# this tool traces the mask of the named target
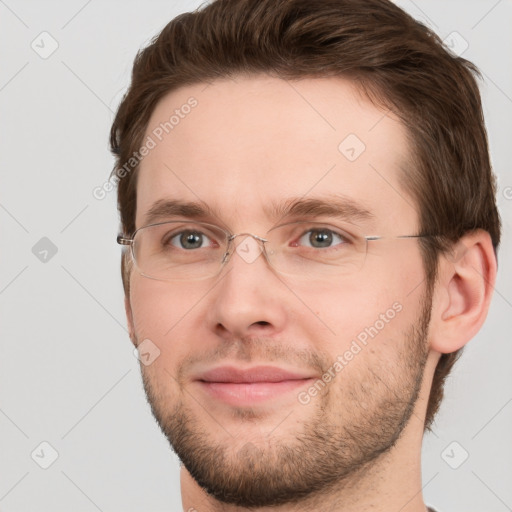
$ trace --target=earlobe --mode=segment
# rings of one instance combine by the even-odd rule
[[[496,277],[496,259],[490,235],[481,229],[461,238],[449,255],[440,256],[438,279],[434,293],[430,331],[430,347],[434,350],[441,353],[452,353],[463,347],[468,341],[474,337],[481,327],[487,315],[491,300]]]

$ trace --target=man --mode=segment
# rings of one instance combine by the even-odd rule
[[[387,0],[218,0],[197,11],[176,17],[136,59],[130,89],[121,103],[111,131],[122,231],[117,241],[126,246],[122,270],[131,340],[145,356],[141,365],[145,389],[156,420],[182,462],[181,486],[184,511],[426,511],[421,484],[420,457],[423,432],[430,428],[442,398],[443,382],[464,345],[478,332],[486,317],[495,280],[500,224],[474,65],[447,52],[434,34]]]

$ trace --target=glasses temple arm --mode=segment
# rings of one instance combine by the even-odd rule
[[[118,235],[117,238],[117,243],[120,245],[131,245],[133,241],[133,239],[132,238],[128,238],[123,235]]]

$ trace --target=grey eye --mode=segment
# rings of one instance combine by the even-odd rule
[[[208,237],[202,233],[197,231],[192,231],[183,231],[175,235],[169,240],[172,245],[181,249],[187,249],[185,250],[196,249],[206,247],[210,245],[208,242],[210,241]]]
[[[329,229],[325,228],[317,228],[315,229],[311,229],[304,234],[299,240],[300,245],[303,245],[315,248],[327,248],[332,247],[333,243],[336,244],[341,244],[346,243],[347,240],[341,235]]]

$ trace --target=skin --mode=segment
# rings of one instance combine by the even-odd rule
[[[146,392],[157,421],[182,460],[181,483],[183,510],[203,512],[255,510],[292,511],[312,510],[424,512],[420,458],[425,414],[433,373],[441,354],[456,351],[477,333],[487,314],[497,269],[489,235],[479,230],[462,238],[456,257],[441,257],[439,276],[430,298],[427,293],[418,243],[415,239],[372,241],[362,270],[330,282],[277,275],[261,256],[249,264],[235,252],[219,276],[199,281],[173,283],[144,278],[135,269],[130,276],[130,293],[125,302],[132,343],[150,339],[161,352],[150,366],[141,365]],[[171,92],[157,105],[148,124],[147,135],[193,95],[199,103],[142,161],[137,186],[136,228],[146,225],[147,210],[159,199],[203,201],[217,214],[202,220],[226,226],[233,233],[249,232],[262,236],[279,220],[265,215],[263,206],[292,197],[326,197],[341,193],[372,211],[373,217],[357,226],[367,235],[393,236],[419,233],[419,222],[414,200],[399,185],[399,176],[406,168],[409,149],[402,123],[361,96],[350,82],[337,78],[289,82],[265,76],[241,77],[194,85]],[[193,379],[198,372],[224,363],[243,368],[266,364],[304,372],[318,380],[361,332],[395,304],[402,308],[309,404],[300,404],[296,396],[312,384],[252,406],[235,406],[213,398]],[[337,148],[348,134],[354,134],[365,143],[366,150],[352,163]]]

